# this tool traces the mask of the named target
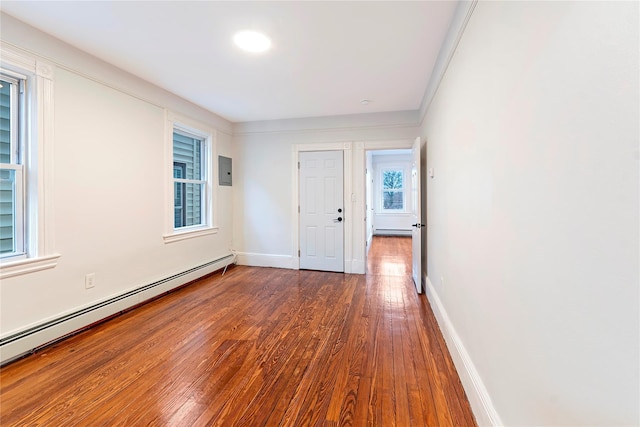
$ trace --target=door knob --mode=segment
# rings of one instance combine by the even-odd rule
[[[338,219],[334,219],[334,222],[342,222],[343,218],[341,217],[336,218]]]

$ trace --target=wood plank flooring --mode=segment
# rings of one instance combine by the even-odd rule
[[[426,298],[416,294],[410,275],[410,237],[376,237],[370,250],[367,275],[358,275],[248,267],[231,267],[223,278],[217,273],[0,369],[0,425],[5,426],[41,425],[56,426],[316,426],[476,426],[469,404]]]

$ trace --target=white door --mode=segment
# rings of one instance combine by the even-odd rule
[[[365,182],[365,226],[366,230],[365,234],[367,249],[368,251],[368,245],[372,242],[374,224],[373,223],[374,212],[373,203],[373,187],[372,158],[371,152],[367,152],[366,155]]]
[[[422,227],[425,225],[421,223],[421,185],[420,172],[421,142],[419,136],[415,141],[412,148],[412,167],[411,171],[412,187],[412,276],[418,293],[422,293],[422,276],[421,261],[422,253],[421,249],[422,241]]]
[[[300,166],[300,193],[299,197],[300,205],[300,268],[305,269],[344,272],[344,224],[343,173],[343,151],[324,151],[322,152],[300,152],[299,156]]]

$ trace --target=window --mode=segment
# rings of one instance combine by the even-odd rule
[[[392,211],[405,211],[404,202],[404,171],[401,169],[383,169],[381,173],[382,179],[382,209]]]
[[[16,276],[55,267],[60,256],[54,250],[53,219],[52,215],[53,209],[49,186],[44,184],[53,180],[51,164],[53,156],[53,86],[54,68],[43,61],[0,45],[0,265],[0,279]]]
[[[0,74],[0,229],[0,257],[4,258],[25,256],[24,197],[24,172],[21,142],[20,109],[24,102],[22,98],[24,81],[4,74]]]
[[[183,117],[175,117],[169,113],[169,120],[171,132],[167,137],[172,160],[171,167],[171,195],[167,197],[170,202],[171,213],[167,215],[167,220],[172,222],[167,224],[167,232],[164,237],[165,242],[170,242],[212,233],[217,231],[213,224],[213,218],[215,192],[212,183],[213,169],[212,159],[214,155],[214,131]]]
[[[186,212],[184,208],[185,204],[185,193],[183,190],[184,183],[175,182],[174,185],[174,228],[179,228],[185,226],[186,222]],[[178,179],[185,178],[186,163],[176,162],[174,160],[174,168],[173,177]]]
[[[185,227],[206,225],[206,208],[208,203],[205,197],[207,191],[206,166],[204,160],[206,153],[203,139],[199,137],[180,130],[174,130],[173,137],[174,183],[174,229]]]

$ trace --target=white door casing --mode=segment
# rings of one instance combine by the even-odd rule
[[[316,270],[344,272],[344,172],[343,151],[306,151],[299,153],[300,168],[299,173],[300,190],[299,195],[300,216],[299,221],[300,251],[300,268]]]
[[[412,191],[412,276],[418,293],[423,293],[422,280],[421,258],[422,232],[422,227],[425,225],[421,223],[421,186],[420,169],[421,147],[420,136],[415,141],[412,148],[412,166],[411,171]]]

